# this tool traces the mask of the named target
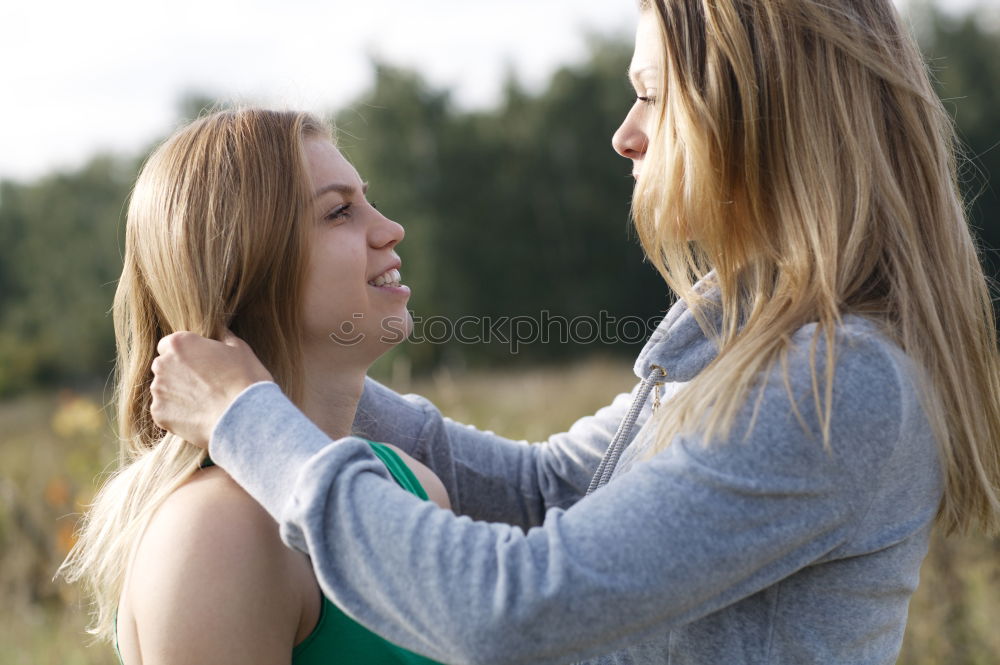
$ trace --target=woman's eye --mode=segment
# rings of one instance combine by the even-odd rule
[[[658,99],[654,96],[638,96],[636,100],[645,104],[655,104]]]
[[[329,212],[324,218],[326,221],[333,221],[348,217],[351,204],[348,203],[337,207]]]

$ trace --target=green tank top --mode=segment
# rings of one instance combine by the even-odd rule
[[[351,619],[324,596],[319,621],[312,633],[293,649],[292,665],[335,665],[342,664],[389,665],[433,665],[434,661],[409,651],[382,638]],[[393,450],[384,444],[369,441],[372,450],[385,465],[392,476],[402,488],[425,500],[429,497],[411,470]]]
[[[380,637],[349,617],[324,596],[317,625],[305,639],[293,648],[291,665],[338,665],[342,664],[387,665],[437,665],[436,662],[400,647]],[[397,483],[404,489],[424,500],[428,499],[426,492],[410,469],[392,449],[384,444],[368,441],[375,454],[384,464]],[[116,652],[122,662],[116,639]],[[212,465],[210,459],[203,467]]]

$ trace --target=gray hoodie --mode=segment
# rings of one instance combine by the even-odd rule
[[[252,385],[232,404],[214,430],[210,455],[273,515],[287,544],[310,555],[323,592],[352,617],[398,644],[446,663],[792,664],[895,663],[943,484],[935,444],[917,393],[920,373],[906,355],[863,318],[847,316],[838,332],[830,451],[824,450],[813,402],[808,349],[816,326],[808,325],[793,336],[789,383],[805,426],[796,417],[779,368],[766,375],[755,425],[746,437],[755,399],[739,413],[729,441],[702,442],[697,435],[679,437],[649,460],[642,452],[653,443],[650,388],[664,380],[667,393],[683,389],[717,354],[682,301],[666,316],[636,361],[636,375],[644,380],[630,393],[543,443],[516,442],[451,421],[420,396],[401,396],[368,379],[354,427],[361,436],[399,445],[442,477],[457,515],[400,490],[361,437],[332,441],[300,413],[272,382]],[[586,494],[604,457],[606,485]]]

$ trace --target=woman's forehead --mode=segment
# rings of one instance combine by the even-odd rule
[[[651,11],[643,11],[636,32],[635,48],[629,70],[629,76],[634,84],[647,85],[656,81],[658,76],[662,54],[661,36],[655,13]]]
[[[352,189],[363,190],[364,186],[358,173],[354,167],[329,140],[322,138],[316,138],[305,141],[305,150],[309,167],[310,176],[314,188],[319,194],[326,190],[341,190],[347,187]]]

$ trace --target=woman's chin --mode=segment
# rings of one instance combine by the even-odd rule
[[[411,314],[408,310],[404,308],[395,314],[384,317],[381,321],[379,333],[377,341],[387,349],[395,346],[406,340],[413,331],[413,322]]]
[[[413,331],[413,322],[409,311],[403,310],[399,313],[386,316],[381,319],[376,330],[366,331],[357,345],[359,354],[372,358],[372,362],[380,356],[406,340]]]

